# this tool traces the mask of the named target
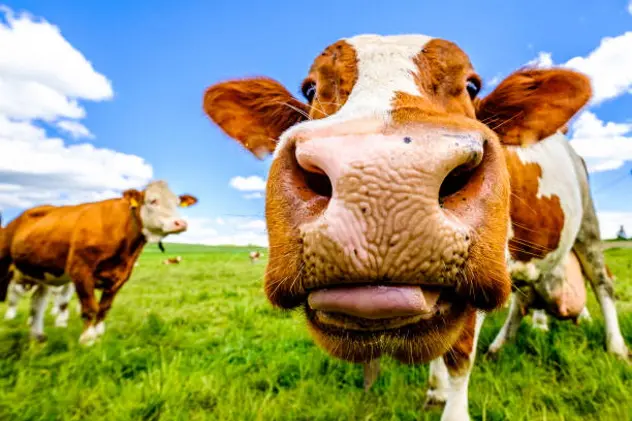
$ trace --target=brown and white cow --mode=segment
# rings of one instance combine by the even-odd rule
[[[166,265],[169,265],[178,264],[182,261],[182,257],[180,256],[176,256],[176,257],[164,259],[162,263]]]
[[[482,85],[467,56],[455,43],[422,35],[363,35],[335,42],[316,58],[301,88],[307,104],[295,98],[279,83],[266,77],[228,81],[209,87],[204,94],[204,110],[214,122],[259,158],[274,152],[267,185],[266,212],[270,251],[265,278],[266,297],[276,306],[287,309],[302,306],[312,335],[320,346],[336,358],[363,363],[369,385],[377,372],[379,356],[390,355],[405,363],[431,362],[429,400],[447,401],[442,420],[468,420],[467,385],[485,312],[501,307],[510,294],[508,238],[513,214],[525,216],[514,221],[511,246],[513,260],[523,244],[540,251],[549,236],[519,238],[532,230],[542,233],[553,227],[572,245],[574,237],[594,237],[593,224],[578,233],[576,215],[572,234],[567,234],[567,220],[559,220],[560,201],[569,199],[566,194],[541,181],[539,175],[548,176],[549,167],[540,174],[534,171],[539,154],[560,153],[557,176],[568,170],[570,179],[579,180],[569,151],[556,132],[591,98],[590,82],[582,75],[566,69],[524,69],[513,73],[482,101],[476,98]],[[607,278],[598,276],[602,300],[612,303],[612,290]],[[509,189],[521,186],[536,202],[519,201],[521,191]],[[601,254],[586,257],[598,270]],[[582,205],[575,200],[572,205],[582,218]],[[530,178],[517,183],[526,168]],[[554,190],[537,189],[542,183]]]
[[[195,204],[198,199],[189,195],[175,195],[164,181],[154,181],[141,191],[133,189],[126,190],[120,198],[69,206],[40,206],[26,210],[0,231],[0,301],[5,301],[9,284],[38,284],[31,299],[31,334],[35,339],[44,340],[43,319],[50,287],[73,283],[80,301],[84,328],[80,338],[82,344],[92,344],[105,330],[104,320],[117,293],[129,278],[134,264],[146,242],[159,242],[168,235],[182,233],[187,229],[187,223],[179,216],[177,208]],[[100,301],[96,300],[95,289],[103,289]]]
[[[249,254],[249,258],[252,264],[256,263],[260,258],[261,257],[261,253],[258,251],[251,251]]]

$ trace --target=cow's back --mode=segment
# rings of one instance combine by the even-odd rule
[[[107,249],[116,249],[121,230],[114,229],[113,226],[126,224],[126,213],[118,215],[125,207],[120,199],[70,206],[33,208],[25,212],[15,220],[10,243],[10,254],[15,268],[28,277],[62,283],[68,281],[66,274],[69,257],[77,248],[92,248],[95,254],[103,253]]]
[[[572,248],[581,224],[583,209],[580,181],[584,175],[579,173],[577,159],[565,136],[559,133],[537,143],[525,147],[507,146],[505,150],[511,181],[511,226],[509,244],[511,257],[510,270],[514,279],[535,280],[543,272],[549,271],[562,264]]]

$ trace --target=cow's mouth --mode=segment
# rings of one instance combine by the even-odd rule
[[[433,286],[407,285],[371,285],[347,286],[331,287],[310,291],[307,299],[306,310],[312,323],[322,330],[332,333],[373,333],[400,330],[413,325],[417,327],[445,317],[453,307],[454,289]]]

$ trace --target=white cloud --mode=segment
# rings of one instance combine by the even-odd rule
[[[485,84],[486,86],[484,87],[489,88],[493,88],[499,84],[502,79],[501,80],[501,75],[496,75]]]
[[[628,14],[629,12],[632,16],[632,0],[630,0],[629,4],[628,4],[627,8]]]
[[[250,193],[243,196],[246,199],[252,200],[253,199],[260,199],[264,197],[263,193],[259,192],[253,192],[255,193]]]
[[[583,111],[572,126],[571,146],[585,159],[590,172],[608,171],[620,168],[625,161],[632,160],[632,124],[608,122],[602,122],[592,111]]]
[[[92,139],[94,136],[84,125],[76,121],[66,120],[61,120],[56,123],[58,128],[67,133],[75,139],[84,138],[88,138]]]
[[[118,195],[122,189],[143,186],[152,178],[153,168],[140,157],[94,146],[89,143],[74,143],[69,146],[64,139],[48,134],[52,128],[75,139],[94,138],[90,130],[77,120],[85,117],[85,110],[80,104],[81,100],[103,101],[113,98],[111,83],[105,76],[97,72],[88,60],[64,38],[58,27],[24,13],[16,14],[8,8],[0,6],[0,120],[0,179],[3,187],[0,191],[0,208],[9,207],[24,208],[43,203],[62,204],[104,199]]]
[[[526,65],[538,68],[548,68],[553,66],[552,54],[548,52],[539,52],[536,58],[526,63]]]
[[[632,46],[632,31],[615,37],[604,37],[598,46],[585,57],[579,56],[572,58],[560,66],[573,69],[586,74],[591,78],[594,94],[590,104],[598,104],[627,93],[632,93]],[[536,58],[526,64],[542,68],[554,66],[551,52],[540,52]]]
[[[229,218],[225,220],[221,218],[189,218],[187,221],[189,225],[188,229],[185,233],[168,237],[168,242],[210,245],[238,245],[242,246],[249,245],[267,246],[269,241],[265,232],[265,224],[262,220],[246,218]]]
[[[623,225],[627,236],[632,236],[632,212],[601,211],[603,212],[597,212],[600,226],[601,235],[603,239],[611,239],[616,238],[621,225]]]
[[[231,179],[229,183],[231,187],[241,191],[264,191],[266,187],[266,181],[262,178],[258,176],[250,176],[246,177],[238,176]]]
[[[5,16],[8,25],[0,24],[0,73],[6,77],[47,87],[64,96],[75,98],[82,98],[92,100],[100,100],[111,99],[113,95],[111,84],[106,77],[95,71],[91,63],[63,37],[59,28],[41,19],[36,19],[25,13],[16,16],[9,8],[1,7],[0,12]]]
[[[239,229],[246,230],[258,230],[262,231],[266,229],[266,224],[264,220],[251,220],[241,225],[240,224]]]

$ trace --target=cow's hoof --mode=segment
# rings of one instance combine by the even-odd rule
[[[84,331],[81,335],[79,339],[79,343],[84,346],[91,346],[95,343],[98,336],[97,335],[95,327],[91,326],[89,328]]]
[[[440,409],[444,408],[447,400],[447,394],[448,393],[432,389],[429,389],[426,394],[426,399],[424,405],[424,410]]]
[[[501,350],[495,350],[491,348],[485,353],[484,352],[483,358],[486,360],[493,361],[497,361],[499,357],[499,351]]]
[[[47,341],[47,335],[43,333],[32,333],[31,335],[31,339],[36,342],[41,343],[43,343]]]
[[[102,336],[105,332],[105,325],[103,321],[101,322],[100,322],[96,325],[95,330],[98,337]]]

